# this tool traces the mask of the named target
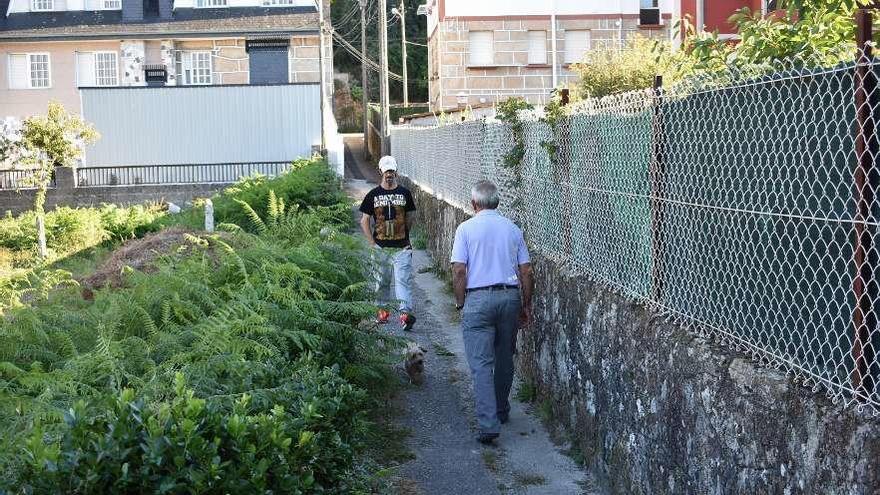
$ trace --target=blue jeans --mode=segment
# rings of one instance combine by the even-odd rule
[[[383,306],[397,303],[399,311],[409,313],[413,310],[412,297],[412,249],[378,248],[373,250],[374,284],[377,296],[377,305]]]
[[[515,352],[518,322],[521,306],[520,291],[516,288],[499,290],[486,290],[470,292],[466,297],[462,315],[462,327],[465,350],[468,362],[473,378],[476,416],[481,433],[491,434],[500,432],[500,423],[497,414],[508,414],[510,409],[509,397],[514,371],[513,357]]]

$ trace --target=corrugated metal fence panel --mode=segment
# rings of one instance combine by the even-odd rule
[[[95,126],[103,137],[86,152],[86,166],[148,165],[286,161],[311,154],[312,146],[321,142],[320,88],[318,84],[301,85],[176,87],[81,89],[84,118]]]

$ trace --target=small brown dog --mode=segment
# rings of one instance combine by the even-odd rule
[[[409,377],[411,383],[419,385],[423,383],[424,377],[424,365],[425,355],[428,351],[423,347],[414,342],[409,342],[404,352],[405,359],[404,366],[406,372]]]

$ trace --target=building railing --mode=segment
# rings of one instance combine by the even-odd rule
[[[102,186],[127,186],[181,184],[216,184],[233,183],[242,178],[258,174],[272,177],[280,175],[290,168],[291,162],[234,163],[196,164],[127,166],[77,168],[77,183],[79,187]]]

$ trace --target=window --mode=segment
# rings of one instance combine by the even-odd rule
[[[763,13],[765,14],[773,12],[779,9],[777,0],[765,0],[761,3],[763,3]]]
[[[113,52],[100,52],[95,54],[96,82],[97,86],[114,86],[118,85],[117,54]]]
[[[542,65],[547,64],[547,38],[546,31],[529,31],[528,34],[529,45],[528,58],[528,64],[533,65]]]
[[[31,6],[31,11],[50,11],[54,10],[54,0],[33,0]]]
[[[640,25],[659,25],[661,21],[660,11],[659,7],[658,0],[640,0]]]
[[[81,87],[106,86],[117,86],[119,83],[118,68],[118,55],[114,52],[77,52],[76,59],[77,85]]]
[[[49,88],[51,85],[50,63],[49,54],[17,54],[9,55],[8,61],[9,89],[36,89]]]
[[[116,10],[121,9],[121,0],[103,0],[102,5],[104,10]]]
[[[268,6],[290,6],[295,5],[296,1],[294,0],[263,0],[263,5]]]
[[[211,52],[203,51],[205,52],[177,52],[178,72],[182,78],[182,84],[187,85],[208,85],[212,84],[212,67]]]
[[[490,31],[471,31],[469,34],[469,48],[470,52],[469,61],[469,66],[490,66],[494,64],[494,33]]]
[[[196,7],[201,8],[220,7],[224,7],[228,4],[226,0],[196,0],[195,5]]]
[[[32,88],[46,88],[50,87],[50,77],[49,54],[28,54],[29,61],[30,77],[30,83]]]
[[[167,82],[167,70],[165,65],[145,65],[144,67],[146,84],[151,86],[155,85],[162,86]]]
[[[581,61],[586,53],[591,47],[591,32],[588,30],[565,30],[565,45],[564,62],[568,64],[576,63]]]

